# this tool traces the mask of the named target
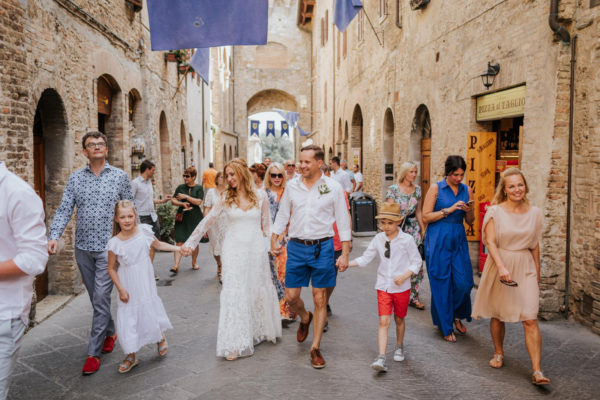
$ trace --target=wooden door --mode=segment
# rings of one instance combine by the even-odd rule
[[[43,137],[35,135],[34,138],[34,190],[40,197],[45,208],[45,176],[44,172],[45,166]],[[48,271],[46,267],[43,273],[37,276],[35,280],[35,288],[37,297],[37,301],[39,301],[48,295]]]
[[[431,148],[431,138],[421,139],[421,164],[420,168],[421,176],[421,184],[422,194],[423,198],[424,198],[430,186],[430,170]]]

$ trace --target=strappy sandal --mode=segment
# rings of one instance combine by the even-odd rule
[[[238,353],[239,352],[235,351],[230,353],[224,358],[229,361],[233,361],[237,359],[238,357]]]
[[[503,356],[504,355],[495,353],[493,357],[489,362],[490,367],[495,368],[501,368],[503,365]],[[492,364],[495,363],[495,365]]]
[[[193,270],[198,270],[200,269],[197,264],[193,264],[192,269]]]
[[[410,304],[410,305],[418,310],[423,310],[425,309],[425,305],[421,302],[417,300],[411,303]]]
[[[173,268],[170,269],[170,273],[171,272],[173,276],[178,274],[178,268],[173,267]]]
[[[159,356],[163,357],[167,355],[168,349],[168,343],[166,338],[163,334],[163,338],[161,342],[157,343],[157,347]]]
[[[533,372],[532,377],[532,382],[534,385],[541,386],[548,385],[551,383],[550,382],[549,378],[545,377],[542,371],[537,371]]]
[[[453,332],[451,334],[443,337],[443,339],[447,342],[451,343],[455,343],[456,342],[456,338]]]
[[[466,335],[467,331],[466,327],[465,326],[461,321],[460,319],[456,318],[455,320],[454,318],[454,323],[456,330],[456,331],[458,334],[463,336]],[[462,328],[462,331],[459,327],[459,324]]]
[[[118,370],[119,373],[126,373],[139,364],[139,362],[136,356],[128,355],[127,356],[123,362],[119,365]]]

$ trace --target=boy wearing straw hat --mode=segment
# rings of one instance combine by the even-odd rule
[[[379,213],[376,217],[380,222],[380,226],[383,232],[378,233],[372,240],[362,256],[350,262],[349,267],[364,267],[378,255],[380,259],[375,288],[377,292],[379,321],[378,336],[378,356],[370,366],[378,372],[386,372],[386,351],[388,332],[393,311],[396,324],[397,341],[394,354],[394,361],[404,361],[403,339],[405,330],[405,321],[410,295],[410,277],[418,272],[421,267],[422,261],[417,247],[412,237],[398,229],[402,219],[400,204],[384,203]]]

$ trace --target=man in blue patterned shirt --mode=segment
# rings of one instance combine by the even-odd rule
[[[108,164],[106,158],[108,153],[107,138],[103,133],[95,131],[85,134],[82,140],[83,153],[89,160],[88,166],[71,174],[63,194],[61,203],[55,214],[51,225],[48,246],[49,255],[57,254],[58,241],[71,217],[75,206],[77,206],[75,244],[75,257],[85,286],[88,292],[94,311],[87,358],[82,371],[84,375],[92,374],[100,368],[100,353],[110,353],[113,349],[116,338],[115,327],[110,311],[111,295],[113,284],[107,272],[107,256],[106,245],[112,234],[114,208],[117,201],[125,199],[133,200],[129,178],[124,171]]]

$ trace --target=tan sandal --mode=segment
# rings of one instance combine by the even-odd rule
[[[489,362],[489,366],[493,368],[501,368],[503,365],[503,354],[499,354],[495,353],[493,357]]]
[[[133,355],[133,357],[130,353],[120,365],[119,364],[118,371],[120,373],[126,373],[139,364],[139,362],[135,355]]]
[[[168,349],[168,343],[166,338],[163,333],[163,338],[161,342],[157,343],[158,352],[159,356],[163,357],[167,355]]]
[[[548,385],[550,384],[550,380],[546,377],[544,375],[540,370],[533,372],[532,377],[532,383],[535,385],[539,386]]]

